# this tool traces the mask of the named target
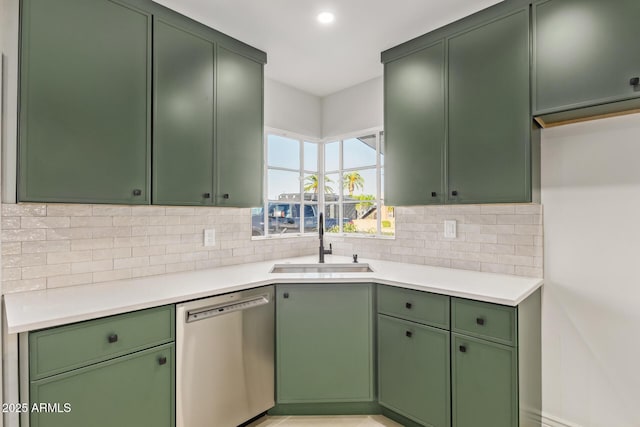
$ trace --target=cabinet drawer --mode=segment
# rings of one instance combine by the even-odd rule
[[[30,379],[35,380],[147,348],[173,341],[175,333],[175,317],[173,305],[161,307],[118,315],[39,331],[29,334]]]
[[[516,308],[512,307],[476,301],[457,298],[452,298],[451,305],[452,331],[482,338],[507,345],[516,346]]]
[[[103,427],[174,427],[174,391],[175,357],[174,344],[167,344],[39,380],[30,382],[30,405],[52,402],[60,404],[60,412],[31,412],[30,417],[30,427],[76,427],[80,426]],[[69,405],[65,413],[65,404]]]
[[[378,288],[378,313],[384,314],[433,326],[445,329],[449,329],[449,297],[441,295],[401,288],[379,285]]]

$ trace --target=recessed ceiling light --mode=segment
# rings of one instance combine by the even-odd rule
[[[317,20],[321,23],[324,24],[328,24],[332,23],[335,19],[335,17],[333,13],[329,12],[322,12],[317,16]]]

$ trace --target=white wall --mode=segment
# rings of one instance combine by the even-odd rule
[[[288,131],[305,136],[313,137],[318,139],[322,137],[322,122],[321,99],[318,97],[307,93],[282,83],[269,79],[265,79],[265,109],[264,113],[265,117],[265,126]]]
[[[1,138],[2,142],[2,163],[1,180],[3,189],[12,189],[12,191],[6,190],[2,192],[2,200],[6,202],[15,202],[16,168],[15,164],[17,144],[17,101],[18,79],[18,40],[19,0],[0,0],[0,8],[2,12],[0,16],[0,43],[3,59],[3,94]]]
[[[324,138],[337,136],[361,130],[383,126],[383,77],[378,77],[322,98],[322,134]]]
[[[577,425],[587,427],[638,427],[640,421],[640,293],[640,114],[544,130],[542,137],[542,201],[544,208],[545,236],[544,254],[545,276],[543,307],[543,411],[550,417],[567,423],[550,425]]]

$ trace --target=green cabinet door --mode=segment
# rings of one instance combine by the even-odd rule
[[[276,289],[276,394],[278,403],[314,403],[365,402],[374,401],[373,384],[373,323],[372,284],[328,284],[278,285]]]
[[[497,344],[453,333],[451,353],[452,357],[452,418],[454,427],[518,427],[517,348]]]
[[[383,315],[378,315],[378,392],[380,404],[423,425],[435,427],[450,427],[450,361],[449,354],[450,344],[449,331],[418,324]]]
[[[261,206],[263,202],[263,175],[264,171],[263,158],[264,145],[263,136],[263,64],[227,49],[219,46],[216,55],[216,157],[215,166],[217,182],[216,187],[215,204],[220,206],[249,207]]]
[[[640,76],[640,49],[634,47],[640,38],[640,6],[637,0],[552,0],[534,3],[534,20],[535,112],[539,113],[569,109],[640,96],[640,86],[633,87],[630,83],[631,78]]]
[[[526,202],[531,200],[531,174],[530,157],[531,126],[529,92],[529,8],[518,11],[450,38],[448,42],[448,147],[447,161],[448,173],[448,201],[454,203]]]
[[[59,403],[61,412],[31,412],[30,427],[171,427],[175,424],[174,405],[174,348],[173,343],[139,352],[43,379],[31,382],[30,393],[31,406],[41,403]],[[69,412],[64,412],[64,403],[70,404]]]
[[[385,64],[384,79],[385,135],[385,202],[389,205],[420,205],[444,202],[443,168],[445,140],[445,77],[444,42],[443,41]]]
[[[115,1],[103,0],[23,0],[21,14],[21,69],[18,201],[112,203],[147,204],[151,199],[149,194],[151,70],[151,16]]]
[[[214,95],[214,44],[188,31],[156,18],[154,22],[154,129],[153,152],[153,204],[210,205],[213,199]]]

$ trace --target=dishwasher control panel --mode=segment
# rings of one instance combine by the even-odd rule
[[[213,317],[233,312],[252,308],[264,305],[270,302],[268,293],[260,296],[234,302],[211,306],[194,310],[188,311],[186,322],[188,323]]]

